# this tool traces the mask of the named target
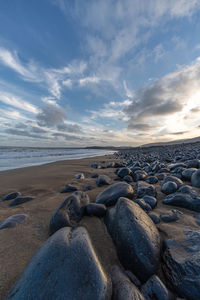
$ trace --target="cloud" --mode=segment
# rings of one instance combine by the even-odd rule
[[[35,133],[47,133],[47,131],[39,127],[35,126],[31,126],[30,128],[30,132],[31,131]]]
[[[156,126],[149,125],[151,124],[139,123],[132,123],[134,124],[129,123],[128,128],[129,129],[135,129],[137,131],[147,131],[151,130]]]
[[[62,123],[64,124],[59,124],[57,125],[57,129],[61,131],[65,131],[73,133],[80,133],[81,131],[81,127],[79,125],[75,124],[66,124]]]
[[[61,137],[65,138],[65,140],[70,141],[81,141],[82,139],[83,138],[74,135],[70,135],[65,133],[53,133],[52,136],[56,137],[54,138]]]
[[[190,112],[195,113],[199,113],[200,111],[200,107],[195,107],[191,109],[190,108]]]
[[[59,107],[52,105],[49,104],[42,107],[40,112],[37,116],[38,124],[40,126],[49,127],[53,127],[60,124],[64,124],[63,123],[66,118],[66,112],[62,109]]]
[[[26,81],[33,82],[41,84],[46,87],[50,94],[56,99],[60,99],[61,95],[61,91],[63,86],[71,87],[72,80],[68,77],[70,76],[76,79],[77,75],[79,78],[87,68],[87,63],[83,61],[75,60],[71,62],[65,66],[60,68],[45,68],[41,66],[37,63],[33,61],[25,64],[20,59],[18,55],[17,51],[11,51],[7,49],[0,47],[0,63],[8,67],[16,72],[21,75],[22,79]]]
[[[189,131],[182,131],[178,132],[170,133],[172,135],[182,135],[188,132]]]
[[[21,123],[17,123],[15,126],[15,128],[20,129],[26,129],[27,128],[27,124]],[[10,127],[10,124],[9,125]]]
[[[41,135],[33,134],[29,132],[26,130],[21,130],[10,128],[8,130],[7,128],[4,132],[8,134],[14,135],[27,137],[39,139],[48,139],[48,137]]]
[[[8,93],[1,91],[0,96],[0,102],[1,102],[7,105],[15,107],[20,109],[31,113],[36,114],[39,112],[38,108],[34,105],[28,102],[21,98],[16,96],[9,93]]]
[[[97,77],[93,76],[95,77],[87,77],[79,79],[79,82],[80,86],[84,86],[88,84],[89,84],[93,83],[91,84],[98,83],[99,83],[101,79]]]
[[[191,101],[192,97],[200,91],[200,61],[195,61],[192,65],[184,66],[177,71],[169,74],[158,80],[151,85],[150,86],[146,86],[137,91],[135,97],[130,105],[126,106],[123,111],[125,112],[128,118],[128,127],[134,127],[134,124],[145,122],[149,120],[152,124],[152,118],[154,118],[154,121],[159,119],[160,127],[162,126],[162,122],[159,118],[166,116],[170,116],[177,112],[180,112],[184,109],[188,107]],[[193,99],[193,102],[198,100],[197,99]]]

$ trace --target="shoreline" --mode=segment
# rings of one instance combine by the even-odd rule
[[[91,154],[87,153],[83,154],[74,154],[74,157],[68,157],[67,155],[63,155],[63,158],[59,155],[56,156],[55,161],[54,159],[49,161],[33,162],[32,163],[30,162],[24,163],[25,165],[17,167],[15,166],[12,168],[1,170],[2,167],[0,165],[0,172],[1,172],[18,169],[26,168],[35,166],[39,166],[51,163],[53,163],[61,161],[67,161],[84,159],[98,157],[109,155],[113,155],[116,151],[113,151],[111,150],[104,153],[98,152],[100,153],[95,153]],[[16,160],[25,159],[27,158],[20,158],[20,157]],[[58,159],[59,156],[62,159]],[[42,157],[39,157],[37,158],[40,159]],[[45,158],[49,157],[47,156],[48,157],[43,157]],[[32,158],[36,158],[38,157],[35,157]],[[71,154],[68,155],[71,156]],[[75,156],[77,155],[78,157]],[[27,164],[29,165],[26,165]]]

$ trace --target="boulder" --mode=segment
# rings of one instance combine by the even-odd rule
[[[93,216],[102,217],[106,214],[106,210],[107,210],[106,206],[102,204],[93,203],[89,203],[86,207],[86,214],[90,216]]]
[[[120,168],[117,173],[117,175],[121,178],[125,177],[127,175],[131,175],[132,173],[132,172],[129,168],[125,167],[124,168]]]
[[[163,269],[166,277],[173,290],[181,297],[192,300],[200,299],[200,242],[199,244],[200,236],[200,231],[188,230],[184,230],[184,235],[176,238],[178,240],[165,240],[165,248],[163,257],[164,261]]]
[[[125,269],[129,269],[142,281],[146,280],[157,271],[159,265],[160,251],[160,236],[153,222],[149,217],[140,207],[140,206],[126,198],[121,197],[117,202],[117,204],[107,212],[105,220],[106,225],[116,247],[119,258]]]
[[[143,199],[145,202],[146,203],[149,205],[150,205],[151,208],[155,208],[157,204],[157,199],[155,197],[147,195],[146,194],[143,198]]]
[[[158,180],[157,176],[148,176],[145,180],[146,182],[150,184],[154,184],[158,182]]]
[[[111,186],[107,188],[97,195],[96,202],[96,203],[100,203],[105,205],[107,206],[111,206],[115,204],[120,197],[124,197],[132,199],[133,197],[134,191],[132,186],[124,182],[120,182],[118,183],[112,184]]]
[[[177,191],[178,187],[176,183],[171,181],[168,181],[166,182],[162,185],[161,190],[164,194],[168,195],[173,193]]]
[[[12,200],[22,195],[21,194],[20,192],[13,192],[11,193],[10,193],[6,195],[2,198],[2,201],[5,201]]]
[[[145,299],[142,295],[139,290],[130,280],[121,269],[117,266],[113,266],[112,269],[111,273],[113,286],[113,291],[112,300],[145,300]]]
[[[66,185],[60,192],[61,193],[65,193],[77,191],[79,189],[77,187],[70,184]]]
[[[147,203],[141,198],[137,199],[135,199],[134,202],[138,204],[145,212],[148,212],[152,210],[151,206]]]
[[[199,169],[193,173],[191,177],[191,182],[192,186],[199,188],[200,188],[200,169]]]
[[[163,201],[163,204],[175,206],[182,207],[191,210],[195,211],[200,212],[200,197],[192,198],[192,196],[190,194],[177,192],[176,193],[168,195]]]
[[[61,229],[48,239],[32,258],[21,276],[8,294],[6,300],[25,300],[29,299],[32,300],[57,299],[62,300],[66,299],[71,300],[81,300],[85,299],[90,300],[107,300],[111,298],[111,282],[104,271],[98,258],[85,228],[79,227],[74,230],[71,228],[67,227]]]
[[[0,230],[7,228],[11,228],[16,226],[24,221],[27,217],[27,215],[25,214],[16,214],[14,215],[13,215],[7,218],[1,222],[0,223]]]
[[[87,194],[84,192],[78,191],[76,192],[75,192],[64,200],[58,208],[51,218],[50,223],[50,234],[54,233],[61,228],[67,226],[74,227],[78,226],[79,221],[81,220],[84,215],[85,211],[85,207],[89,202],[89,198]]]
[[[80,174],[76,174],[75,177],[76,179],[80,179],[81,180],[85,179],[85,177],[83,173],[78,173]]]
[[[36,198],[30,196],[22,197],[18,196],[20,197],[18,197],[14,199],[13,199],[9,205],[10,206],[14,206],[19,205],[32,200]]]
[[[147,195],[155,197],[157,193],[156,189],[153,185],[149,184],[148,183],[143,181],[139,181],[137,184],[137,196],[138,198],[142,198],[143,196]]]
[[[146,300],[154,300],[152,299],[161,300],[175,300],[176,298],[166,287],[160,279],[155,275],[151,277],[150,277],[144,285],[142,286],[141,291]]]
[[[110,178],[106,175],[99,175],[96,182],[97,186],[100,186],[98,187],[105,185],[110,185],[112,182],[111,178]]]
[[[193,168],[189,168],[182,171],[182,178],[187,181],[191,181],[192,174],[198,169]]]
[[[182,180],[175,176],[170,176],[172,175],[165,177],[165,180],[164,178],[163,184],[165,184],[167,182],[172,181],[170,182],[175,182],[176,183],[178,188],[180,188],[183,184]]]

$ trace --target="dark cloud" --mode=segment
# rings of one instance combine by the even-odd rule
[[[78,136],[71,135],[64,133],[53,133],[52,136],[54,136],[55,138],[62,137],[66,139],[64,140],[70,141],[74,141],[72,140],[76,141],[74,140],[79,141],[83,140],[82,139],[81,137],[76,137]]]
[[[81,131],[81,127],[78,125],[77,124],[73,125],[69,124],[63,124],[65,123],[57,125],[57,129],[61,131],[66,131],[72,133],[80,133]]]
[[[15,125],[15,128],[20,129],[26,129],[27,127],[27,125],[23,123],[19,123]]]
[[[200,107],[195,107],[191,109],[190,112],[195,113],[196,113],[200,112]]]
[[[134,129],[138,131],[146,131],[150,130],[154,128],[154,126],[148,124],[142,123],[129,123],[128,125],[128,129]]]
[[[31,133],[26,130],[21,130],[10,128],[8,129],[7,129],[3,132],[10,134],[15,135],[28,137],[40,139],[48,139],[48,137],[40,135],[34,134]]]
[[[32,126],[31,128],[30,126],[30,130],[35,133],[47,133],[47,131],[41,128],[36,126]]]
[[[151,85],[150,86],[146,86],[137,91],[133,100],[132,103],[124,108],[124,112],[128,118],[128,128],[132,128],[139,123],[147,123],[144,121],[150,121],[154,118],[158,119],[160,117],[170,115],[177,112],[181,111],[190,98],[194,95],[194,91],[199,90],[200,78],[200,64],[196,62],[196,64],[189,66],[184,67],[178,71],[170,74],[158,80]],[[191,108],[191,112],[196,112],[200,109],[197,107],[192,109]],[[162,126],[162,122],[158,122],[157,127]]]
[[[182,131],[178,132],[170,133],[172,135],[181,135],[188,132],[189,131]]]
[[[48,104],[41,108],[41,112],[37,115],[38,125],[41,126],[49,127],[53,127],[60,124],[64,124],[63,123],[66,118],[66,112],[62,109],[54,105],[52,105]]]

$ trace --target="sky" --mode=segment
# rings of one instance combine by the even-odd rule
[[[136,146],[148,143],[189,138],[200,136],[200,0],[194,0],[54,0],[7,0],[0,3],[0,146],[69,147],[102,146]]]

